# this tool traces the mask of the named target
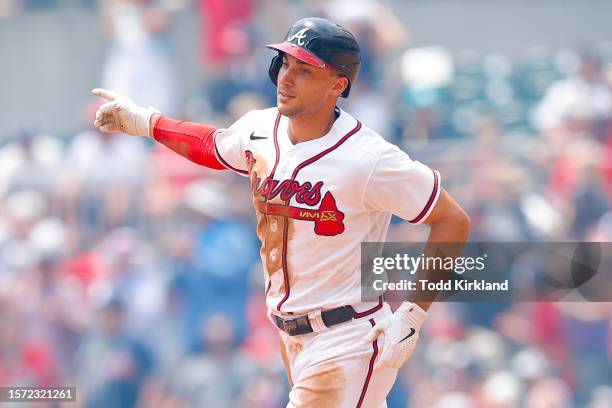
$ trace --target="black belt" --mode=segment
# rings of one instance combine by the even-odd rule
[[[291,336],[311,333],[314,331],[307,315],[295,318],[284,319],[278,316],[274,315],[274,317],[277,327],[287,333]],[[321,317],[324,324],[328,327],[348,321],[352,319],[356,313],[352,306],[343,306],[337,308],[321,312]]]

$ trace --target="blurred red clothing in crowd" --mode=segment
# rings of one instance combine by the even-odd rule
[[[227,59],[240,52],[240,47],[244,46],[248,42],[247,33],[247,28],[251,19],[253,11],[253,0],[200,0],[199,5],[200,17],[202,30],[201,33],[201,45],[202,47],[201,54],[204,66],[210,63],[217,64],[221,64]]]

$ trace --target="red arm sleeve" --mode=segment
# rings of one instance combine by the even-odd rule
[[[154,139],[177,153],[194,162],[203,166],[219,170],[227,169],[224,165],[219,162],[215,155],[214,139],[213,136],[217,129],[207,125],[190,122],[178,121],[161,115],[156,121],[154,125],[152,134]]]

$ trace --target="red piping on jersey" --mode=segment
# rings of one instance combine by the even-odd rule
[[[305,161],[300,164],[295,168],[291,178],[292,180],[296,177],[298,172],[304,167],[311,164],[330,152],[336,149],[350,137],[361,129],[361,124],[358,120],[355,128],[348,133],[333,146]]]
[[[291,181],[294,180],[300,170],[306,166],[311,164],[318,160],[327,154],[338,148],[342,144],[361,129],[361,124],[358,120],[355,128],[354,128],[339,140],[336,144],[299,164],[294,170],[292,174]],[[285,295],[281,301],[277,304],[277,310],[280,311],[281,307],[288,298],[290,294],[290,288],[287,264],[287,246],[288,224],[288,219],[285,223],[283,234],[283,243],[282,258],[283,274],[285,290]],[[277,136],[277,126],[275,126],[274,139],[276,144]],[[277,157],[277,164],[278,162],[278,155]]]
[[[379,310],[383,307],[383,295],[379,296],[379,302],[377,306],[373,307],[374,308],[361,312],[357,313],[352,317],[355,318],[361,318],[369,315]]]
[[[439,185],[438,174],[435,170],[431,169],[434,175],[434,186],[430,197],[425,207],[417,217],[412,220],[408,221],[411,223],[417,223],[426,215],[435,199],[436,196],[438,191]]]
[[[280,150],[277,136],[279,123],[280,123],[281,114],[279,112],[275,121],[273,133],[273,137],[274,141],[276,155],[275,162],[274,166],[270,174],[270,178],[273,179],[277,166],[279,162],[280,154]]]
[[[216,156],[219,160],[225,167],[241,174],[248,175],[248,171],[238,169],[232,166],[223,159],[219,152],[215,143],[214,147]],[[215,136],[215,140],[216,142],[216,138]]]
[[[378,353],[378,347],[377,342],[377,338],[373,343],[373,354],[370,360],[368,368],[368,372],[361,392],[359,400],[357,404],[357,408],[361,408],[370,381],[372,376],[374,363]],[[371,322],[372,328],[375,324],[375,319],[370,319],[370,324]]]
[[[281,115],[280,116],[280,112],[277,116],[274,127],[274,140],[276,152],[276,161],[273,169],[271,175],[272,178],[273,176],[279,161],[279,148],[276,136],[279,123]],[[217,148],[215,143],[214,145],[216,154],[220,162],[225,166],[230,169],[242,174],[248,175],[248,171],[241,170],[233,167],[226,162],[221,156]],[[216,142],[216,137],[215,140]]]
[[[266,288],[264,296],[268,296],[267,295],[271,287],[271,278],[268,282],[267,288]]]
[[[281,115],[282,114],[278,113],[275,122],[273,130],[273,139],[275,147],[276,156],[275,159],[275,163],[272,170],[270,174],[270,178],[272,179],[278,165],[280,156],[280,151],[277,136],[277,132],[280,121]],[[267,286],[264,296],[268,296],[267,295],[271,288],[272,280],[270,279]],[[263,202],[267,202],[267,198],[265,198]],[[267,221],[267,215],[263,215],[266,217],[266,223]],[[286,233],[283,234],[286,235]],[[285,266],[282,267],[285,268]]]

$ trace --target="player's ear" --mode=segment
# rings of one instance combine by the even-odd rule
[[[349,85],[349,81],[345,76],[339,75],[335,78],[332,88],[332,91],[334,95],[339,97]]]

